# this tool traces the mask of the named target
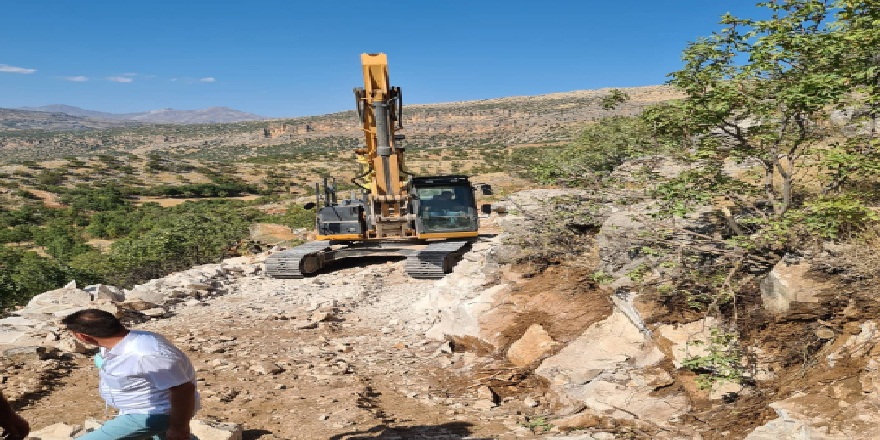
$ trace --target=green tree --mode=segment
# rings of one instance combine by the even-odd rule
[[[45,247],[47,253],[54,257],[61,262],[67,262],[75,255],[89,251],[91,247],[87,245],[79,230],[74,227],[62,219],[56,219],[51,221],[43,228],[37,229],[34,237],[37,244]]]
[[[721,19],[724,29],[690,44],[683,53],[685,68],[671,74],[671,83],[688,94],[683,104],[700,129],[703,146],[712,150],[717,161],[729,157],[739,159],[757,159],[764,168],[763,191],[778,218],[792,207],[795,178],[805,156],[815,144],[826,136],[827,106],[840,102],[850,90],[843,75],[834,69],[834,62],[839,59],[838,46],[829,43],[829,5],[821,0],[782,0],[758,4],[770,11],[770,18],[762,20],[738,18],[728,14]]]
[[[865,180],[880,173],[880,142],[878,138],[878,118],[880,114],[880,25],[880,5],[873,1],[839,0],[835,3],[837,20],[830,26],[832,30],[827,39],[835,58],[832,68],[838,74],[843,76],[852,91],[841,106],[853,117],[849,124],[856,127],[855,133],[844,133],[845,139],[822,151],[826,195],[829,191],[840,191],[844,185]]]
[[[603,119],[598,123],[587,127],[573,144],[559,149],[545,148],[524,150],[522,161],[531,166],[530,173],[541,182],[564,184],[568,186],[585,186],[594,185],[602,180],[627,159],[653,153],[651,148],[652,142],[650,132],[642,119],[637,117],[616,116]],[[538,157],[528,157],[537,153]]]
[[[609,91],[609,93],[601,98],[601,105],[603,109],[608,110],[612,110],[616,108],[620,105],[626,102],[630,99],[629,95],[625,92],[616,88]]]

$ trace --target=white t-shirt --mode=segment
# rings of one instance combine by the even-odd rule
[[[196,384],[195,370],[187,356],[163,337],[157,334],[145,331],[132,330],[110,350],[101,347],[100,352],[103,362],[100,368],[100,394],[107,404],[118,409],[121,414],[170,414],[170,388],[189,382]],[[196,407],[198,408],[198,395],[196,391]]]

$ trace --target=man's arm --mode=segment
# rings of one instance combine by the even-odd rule
[[[0,394],[0,428],[1,426],[6,439],[11,440],[21,440],[25,438],[30,431],[29,424],[22,417],[15,413],[9,402]]]
[[[190,421],[194,415],[195,407],[195,385],[190,382],[169,388],[171,409],[169,427],[166,436],[166,440],[190,440],[190,430],[189,425]]]

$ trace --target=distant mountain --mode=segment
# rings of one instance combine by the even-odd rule
[[[144,123],[189,124],[202,124],[235,122],[267,119],[265,117],[224,107],[215,107],[198,110],[186,110],[164,109],[133,113],[117,114],[83,109],[78,107],[60,104],[54,104],[45,106],[33,107],[21,107],[16,110],[21,110],[54,113],[62,113],[68,115],[95,119],[121,121],[136,121]]]
[[[232,109],[227,107],[212,107],[207,109],[197,110],[186,110],[164,109],[129,115],[126,119],[136,121],[152,123],[195,124],[202,124],[236,122],[267,119],[265,117]]]
[[[0,133],[34,130],[55,131],[76,131],[102,129],[118,127],[130,127],[142,125],[144,123],[128,120],[114,120],[103,118],[95,118],[73,115],[61,112],[18,110],[0,108]]]
[[[36,107],[30,107],[26,106],[17,108],[16,110],[20,110],[40,112],[57,113],[62,113],[67,115],[74,116],[98,119],[119,120],[127,119],[128,115],[117,114],[83,109],[78,107],[60,104],[49,105]]]

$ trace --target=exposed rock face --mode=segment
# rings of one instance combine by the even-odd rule
[[[704,356],[708,354],[708,343],[710,339],[710,329],[717,325],[717,320],[710,317],[705,319],[681,325],[661,325],[656,329],[654,334],[659,338],[665,338],[670,344],[670,351],[667,355],[671,357],[673,364],[676,368],[681,368],[683,361],[689,357]]]
[[[57,317],[62,317],[78,309],[86,307],[91,303],[92,297],[90,293],[83,290],[77,289],[74,282],[63,288],[43,293],[32,298],[25,309],[19,312],[20,316],[27,317],[31,316],[36,317],[46,317],[50,315]]]
[[[526,366],[543,357],[558,345],[540,324],[531,324],[522,337],[511,345],[507,352],[507,359],[514,365],[520,367]]]
[[[426,333],[426,337],[442,340],[449,336],[469,336],[485,340],[492,340],[491,336],[482,334],[481,326],[479,320],[481,315],[493,307],[495,296],[508,288],[503,284],[487,287],[486,285],[496,278],[497,265],[487,258],[487,250],[500,241],[500,236],[486,242],[477,242],[473,248],[472,257],[463,259],[456,267],[455,271],[437,282],[416,305],[417,309],[427,313],[436,313],[438,317],[436,324]]]
[[[687,411],[689,407],[686,397],[682,395],[665,396],[661,398],[653,396],[655,390],[670,385],[673,381],[670,375],[656,365],[665,358],[658,348],[647,341],[644,334],[621,312],[615,310],[609,318],[589,328],[577,339],[561,350],[558,354],[543,361],[535,373],[550,381],[552,389],[573,400],[582,402],[592,411],[619,419],[637,419],[662,426],[667,425],[674,417]]]

